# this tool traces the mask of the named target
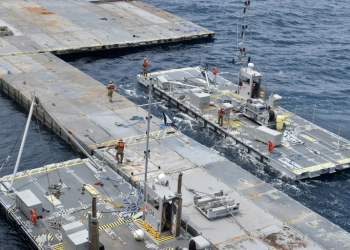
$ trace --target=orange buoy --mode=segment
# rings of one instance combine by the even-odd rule
[[[217,67],[213,67],[213,75],[216,75],[217,73]]]
[[[33,208],[32,210],[31,208],[30,213],[30,219],[32,223],[35,223],[37,221],[37,217]]]
[[[267,143],[267,147],[269,152],[271,152],[273,150],[274,146],[273,142],[270,140],[268,140]]]

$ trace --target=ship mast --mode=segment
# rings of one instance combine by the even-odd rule
[[[241,72],[244,63],[248,63],[250,62],[250,58],[249,56],[247,62],[243,62],[243,58],[247,53],[244,42],[245,42],[245,34],[248,28],[247,22],[248,12],[248,8],[250,5],[250,1],[247,0],[243,3],[245,4],[245,8],[243,10],[243,15],[244,21],[242,26],[242,30],[240,34],[242,41],[238,43],[238,39],[237,38],[237,42],[239,46],[239,51],[237,51],[237,54],[239,61],[237,64],[241,65],[240,66],[240,71]],[[241,82],[241,74],[240,72],[239,74],[238,84],[239,83]],[[238,20],[237,22],[237,36],[238,34]],[[235,64],[234,60],[233,63],[234,64]]]

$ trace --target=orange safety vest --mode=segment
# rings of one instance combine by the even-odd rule
[[[124,143],[123,142],[119,142],[119,146],[120,148],[124,148]]]
[[[224,111],[220,110],[218,111],[220,115],[223,115],[224,113]]]
[[[148,65],[147,61],[144,61],[143,63],[143,67],[147,67]]]
[[[109,84],[108,87],[110,89],[114,89],[114,84]]]

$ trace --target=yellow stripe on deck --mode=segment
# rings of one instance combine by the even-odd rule
[[[311,137],[307,135],[302,135],[300,136],[310,141],[314,141],[315,140]]]
[[[52,204],[56,206],[61,204],[61,202],[53,195],[49,195],[51,196],[46,196],[46,197]]]
[[[326,162],[324,163],[308,167],[302,169],[294,170],[293,172],[297,174],[299,174],[303,172],[307,172],[309,171],[311,172],[321,170],[321,169],[334,167],[334,164],[330,162]]]
[[[230,118],[230,128],[243,126],[244,125],[240,122],[232,118]],[[205,114],[201,116],[208,120],[210,119],[208,118],[211,118],[217,122],[218,122],[218,116],[215,116],[211,114]],[[228,121],[226,120],[224,120],[223,125],[227,127],[228,125]]]
[[[95,189],[95,188],[88,184],[84,186],[87,191],[93,196],[96,196],[101,194]]]
[[[127,223],[125,222],[130,222],[134,220],[135,219],[131,218],[126,220],[122,219],[114,222],[109,223],[105,225],[99,226],[99,231],[100,231],[113,227],[121,225]]]
[[[145,226],[142,219],[138,219],[136,220],[135,220],[139,226],[151,236],[155,240],[159,243],[167,241],[172,239],[175,237],[172,234],[160,237],[156,237],[156,234],[152,233],[151,230],[150,230],[147,228]]]
[[[53,250],[62,250],[63,248],[63,243],[60,243],[52,246]]]
[[[120,208],[124,208],[126,207],[115,203],[111,200],[110,199],[105,197],[98,192],[93,186],[89,184],[85,184],[84,187],[92,196],[96,196],[98,199],[103,200],[107,202],[116,207]]]
[[[343,159],[339,159],[336,161],[342,164],[343,163],[349,163],[350,162],[350,158],[345,158]]]
[[[33,238],[36,242],[36,243],[40,244],[44,244],[47,240],[45,239],[48,239],[48,241],[52,241],[54,240],[54,236],[49,232],[48,234],[46,233],[35,236]],[[41,240],[39,240],[37,239],[41,238]]]
[[[51,165],[46,169],[43,167],[35,169],[30,170],[30,172],[28,173],[24,173],[27,171],[23,171],[14,179],[19,179],[25,177],[37,174],[44,173],[49,172],[47,173],[54,171],[58,169],[69,167],[85,163],[86,159],[80,160],[82,159],[77,158],[76,160],[72,160],[63,163],[65,164],[57,164],[54,168],[53,165]],[[6,180],[9,181],[12,179],[12,175]],[[0,179],[3,180],[8,176],[6,176],[5,176]],[[75,161],[72,163],[71,162]],[[69,164],[70,162],[71,164]]]
[[[218,97],[225,96],[233,94],[232,91],[223,91],[222,93],[214,95],[210,95],[210,98],[214,98]]]
[[[104,217],[103,213],[102,213],[99,211],[97,211],[97,217],[99,218],[103,218]],[[83,216],[86,218],[88,218],[88,213],[84,213]]]
[[[279,110],[281,113],[282,111],[282,113],[285,118],[291,117],[292,115],[291,114],[284,111]]]

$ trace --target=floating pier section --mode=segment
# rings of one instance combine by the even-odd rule
[[[12,0],[0,2],[0,27],[4,27],[0,33],[0,54],[13,56],[23,54],[30,54],[45,53],[60,54],[134,47],[199,39],[209,39],[214,37],[215,33],[184,19],[140,1],[87,1],[81,0],[77,1],[71,0],[44,0],[28,1]]]
[[[64,246],[61,226],[80,221],[87,228],[92,195],[99,197],[97,204],[100,238],[106,249],[166,249],[188,246],[188,237],[201,235],[209,241],[211,249],[226,249],[231,248],[244,249],[350,249],[350,235],[342,229],[201,144],[171,128],[160,129],[161,120],[153,116],[151,122],[150,159],[148,176],[150,185],[160,173],[165,173],[169,180],[169,187],[176,187],[178,173],[183,172],[183,227],[180,237],[174,238],[169,233],[157,237],[145,228],[145,241],[135,241],[132,232],[144,226],[136,213],[127,218],[122,215],[123,208],[118,207],[129,194],[135,202],[137,194],[136,187],[143,179],[145,168],[144,154],[146,141],[146,123],[129,120],[134,116],[147,117],[147,112],[116,92],[113,97],[113,102],[109,102],[105,86],[57,57],[52,53],[68,53],[81,51],[85,48],[108,49],[107,45],[93,46],[91,41],[79,38],[88,36],[89,32],[76,31],[77,27],[95,27],[96,18],[105,18],[111,23],[106,33],[120,34],[115,24],[119,21],[130,28],[136,21],[124,22],[124,18],[131,18],[135,15],[119,16],[123,13],[138,13],[142,18],[136,22],[140,23],[160,18],[170,21],[159,26],[166,27],[162,32],[179,32],[178,38],[199,38],[197,31],[193,34],[181,34],[170,20],[186,21],[138,1],[126,2],[90,3],[86,1],[1,1],[0,18],[15,35],[0,39],[2,45],[0,59],[0,89],[24,108],[29,109],[33,90],[44,107],[36,106],[34,113],[40,121],[74,147],[74,139],[93,157],[93,161],[86,159],[76,159],[20,172],[15,176],[14,193],[7,193],[12,176],[2,176],[0,186],[0,208],[29,245],[35,249],[61,250]],[[220,192],[240,203],[240,213],[210,221],[196,209],[193,198],[196,194]],[[41,217],[33,224],[14,202],[17,193],[29,189],[43,205]],[[55,40],[50,40],[50,51],[41,51],[55,27],[37,28],[52,15],[56,19],[60,17],[69,24],[57,23],[58,31],[64,27],[71,30],[61,34],[61,40],[70,45],[60,50],[61,44],[53,45]],[[122,137],[126,145],[124,165],[117,164],[113,146]],[[96,39],[107,39],[106,35],[95,33]],[[40,12],[24,17],[28,10]],[[206,30],[202,35],[209,37],[214,34]],[[22,27],[27,21],[31,17],[31,25]],[[28,35],[16,34],[15,28]],[[157,36],[153,37],[165,42],[164,38]],[[76,32],[87,35],[77,37]],[[30,40],[37,35],[37,41]],[[116,122],[125,126],[115,126]],[[59,228],[55,226],[58,220]]]
[[[205,126],[225,137],[231,138],[234,144],[259,161],[274,168],[284,174],[293,179],[298,179],[313,178],[325,174],[331,174],[346,169],[350,168],[350,141],[320,127],[311,122],[306,120],[291,112],[279,107],[279,112],[283,114],[285,120],[282,131],[275,131],[283,137],[280,145],[276,145],[272,152],[268,152],[266,144],[261,141],[261,133],[258,129],[262,126],[240,113],[234,113],[230,114],[230,121],[226,119],[223,126],[219,126],[218,121],[218,109],[223,102],[233,102],[242,98],[236,94],[237,85],[218,75],[214,76],[212,72],[208,72],[209,80],[217,82],[215,88],[210,94],[210,100],[214,105],[201,110],[191,102],[190,91],[191,88],[185,85],[173,84],[177,82],[182,83],[199,84],[207,83],[205,77],[202,75],[199,67],[193,68],[172,69],[159,72],[153,72],[146,78],[138,74],[138,82],[147,87],[151,82],[154,86],[154,92],[189,115],[202,121]],[[165,88],[159,83],[158,76],[165,80],[168,87]],[[297,128],[299,131],[299,135],[294,137],[293,133]]]

